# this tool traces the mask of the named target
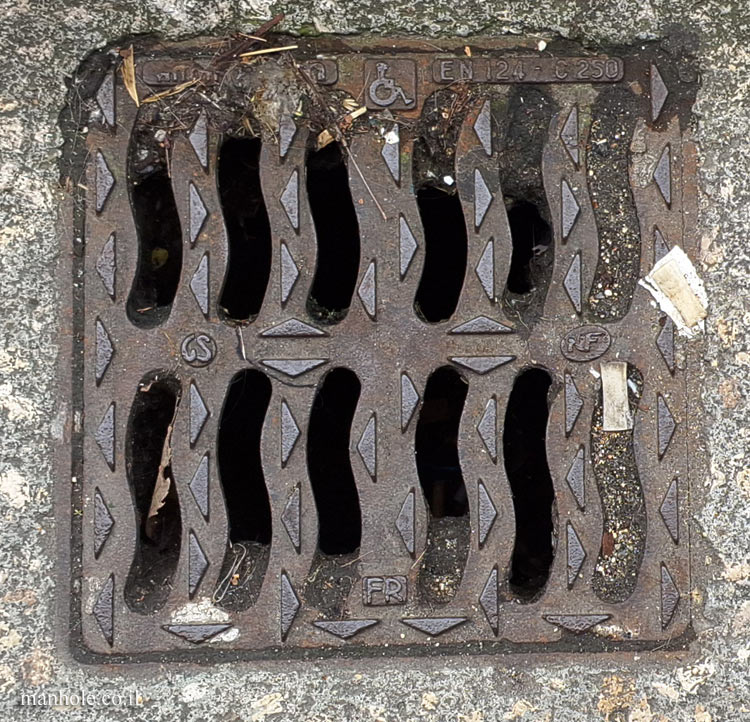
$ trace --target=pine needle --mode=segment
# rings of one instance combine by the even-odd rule
[[[185,82],[166,90],[155,94],[143,99],[141,103],[150,103],[157,102],[163,99],[177,94],[182,92],[188,88],[194,86],[199,82],[197,78],[192,80]]]
[[[266,54],[274,53],[284,51],[297,49],[300,46],[296,45],[290,45],[286,46],[282,46],[273,48],[265,48],[248,52],[242,53],[238,56],[243,58]]]

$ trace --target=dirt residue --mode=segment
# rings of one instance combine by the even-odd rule
[[[213,601],[224,609],[231,611],[241,611],[247,609],[255,603],[260,592],[268,562],[270,554],[270,545],[250,541],[234,542],[225,555],[216,589],[213,594]]]
[[[640,231],[635,204],[629,182],[630,142],[638,120],[643,114],[642,102],[626,88],[618,86],[602,90],[592,108],[593,119],[586,151],[591,199],[598,232],[599,258],[589,299],[589,306],[594,319],[613,321],[623,318],[628,311],[639,275],[641,250]]]
[[[433,518],[430,522],[426,546],[418,577],[418,590],[423,599],[432,604],[444,604],[453,599],[461,582],[470,541],[471,530],[467,517],[447,517]]]
[[[641,561],[644,552],[646,533],[646,515],[643,491],[636,464],[632,430],[622,431],[602,431],[603,404],[601,390],[595,406],[592,420],[591,443],[592,462],[603,511],[603,528],[602,545],[593,576],[593,590],[602,601],[619,602],[626,600],[635,588]],[[643,389],[643,377],[635,367],[628,365],[628,392],[631,418],[636,413]]]
[[[347,600],[351,592],[355,580],[360,576],[356,563],[358,556],[358,551],[349,554],[327,555],[317,551],[305,583],[303,596],[307,604],[317,609],[325,619],[336,620],[341,619],[344,615]]]

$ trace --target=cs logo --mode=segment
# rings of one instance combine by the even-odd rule
[[[185,337],[182,342],[180,349],[183,360],[191,366],[196,367],[204,367],[211,363],[216,355],[216,345],[213,339],[208,335],[204,333],[192,333]]]

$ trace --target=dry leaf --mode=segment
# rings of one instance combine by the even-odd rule
[[[317,140],[317,149],[319,150],[325,147],[334,141],[333,135],[326,129],[318,135]]]
[[[182,83],[169,89],[155,94],[143,99],[142,103],[152,103],[177,94],[198,83],[198,79],[193,79],[193,80]]]
[[[126,89],[138,108],[140,103],[136,86],[135,66],[133,46],[131,45],[129,49],[121,49],[119,54],[123,57],[122,71],[123,79]]]
[[[145,532],[147,537],[153,541],[155,541],[157,519],[159,511],[164,505],[172,483],[171,475],[168,475],[166,470],[171,467],[172,459],[172,453],[171,438],[175,419],[177,411],[175,407],[175,412],[167,430],[156,480],[145,524]]]
[[[156,531],[156,524],[159,511],[164,505],[171,486],[171,478],[167,476],[161,470],[157,478],[147,517],[145,528],[146,536],[153,541],[155,541]]]

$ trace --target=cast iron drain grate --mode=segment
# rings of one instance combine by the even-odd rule
[[[534,40],[479,40],[468,47],[400,40],[331,39],[297,43],[298,49],[238,58],[232,41],[134,47],[137,106],[123,81],[129,63],[116,54],[92,55],[75,81],[72,106],[82,120],[71,139],[86,134],[74,287],[74,398],[84,423],[74,439],[73,602],[77,646],[98,658],[201,657],[212,652],[285,657],[338,653],[610,649],[639,643],[660,648],[690,631],[686,353],[672,324],[637,283],[672,246],[691,247],[690,222],[694,206],[694,146],[684,137],[697,80],[688,60],[665,43],[589,52],[566,43],[539,51]],[[292,42],[272,37],[262,48],[272,49]]]

